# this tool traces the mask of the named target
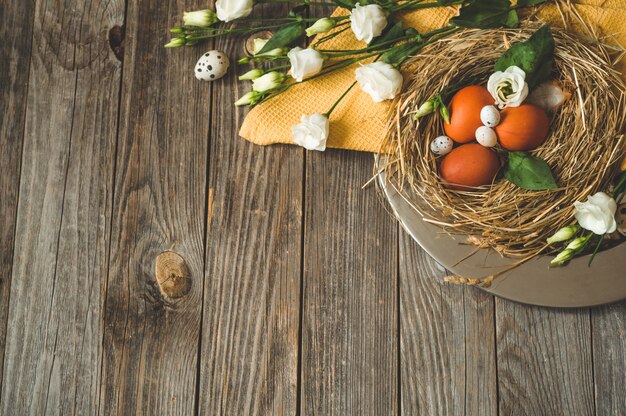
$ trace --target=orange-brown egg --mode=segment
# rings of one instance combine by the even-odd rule
[[[449,104],[450,116],[450,123],[444,123],[444,128],[447,136],[459,143],[467,143],[474,140],[477,128],[483,125],[480,116],[480,112],[485,105],[494,105],[494,99],[485,87],[476,85],[472,85],[460,89],[453,97]]]
[[[547,114],[542,108],[532,104],[523,104],[518,107],[508,107],[501,111],[501,122],[494,128],[497,134],[501,145],[508,150],[513,151],[525,151],[535,149],[545,142],[548,136],[549,130],[549,120]]]
[[[474,187],[491,184],[496,176],[500,167],[500,161],[496,153],[492,150],[476,143],[460,145],[442,159],[439,169],[441,178],[448,182],[450,188],[463,190],[467,187]]]

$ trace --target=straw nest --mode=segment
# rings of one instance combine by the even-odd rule
[[[412,117],[421,104],[450,85],[485,84],[495,62],[510,44],[526,40],[541,24],[528,22],[521,29],[464,30],[427,47],[409,61],[405,68],[412,68],[409,82],[390,115],[385,148],[390,150],[385,165],[379,168],[426,221],[440,226],[448,233],[467,236],[468,242],[482,248],[491,248],[505,255],[529,259],[541,252],[547,252],[545,239],[573,220],[573,202],[584,200],[596,191],[608,189],[625,149],[626,103],[624,88],[619,75],[613,68],[608,47],[562,30],[552,30],[555,41],[555,65],[552,77],[571,92],[571,97],[551,117],[551,133],[546,142],[532,153],[547,161],[560,188],[556,190],[536,191],[522,190],[499,176],[493,185],[469,191],[454,191],[443,186],[438,175],[438,158],[430,152],[429,145],[432,139],[444,133],[441,117],[430,115],[415,121]]]

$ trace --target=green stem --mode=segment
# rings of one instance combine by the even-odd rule
[[[356,84],[357,82],[358,81],[354,81],[350,86],[339,98],[333,105],[324,115],[329,119],[331,114],[337,106]]]
[[[271,3],[293,3],[293,0],[261,0],[257,1],[258,4]],[[324,7],[334,6],[334,3],[314,2],[304,1],[304,4],[314,6],[326,6]]]
[[[603,241],[603,236],[600,236],[592,254],[590,258],[588,263],[588,267],[590,267],[593,260],[598,252]]]
[[[329,34],[317,40],[312,46],[314,47],[329,40],[350,29],[350,28],[349,24],[348,26],[339,30],[336,30]],[[342,25],[337,25],[336,28],[338,28],[344,25],[345,24],[340,24]]]
[[[392,7],[386,9],[392,12],[403,11],[410,11],[438,7],[442,7],[442,5],[436,2],[428,3],[423,3],[420,1],[410,1],[405,3]],[[464,1],[459,0],[449,4],[449,6],[462,4]]]
[[[359,49],[351,50],[339,50],[341,51],[333,50],[326,50],[318,49],[319,52],[332,55],[333,58],[355,54],[364,53],[369,52],[379,47],[393,44],[403,40],[412,39],[415,36],[406,36],[384,42],[369,45],[368,47]]]

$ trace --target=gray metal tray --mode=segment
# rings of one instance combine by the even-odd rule
[[[588,257],[582,257],[572,260],[567,267],[549,268],[550,256],[539,256],[495,279],[491,286],[484,290],[501,297],[523,303],[554,307],[581,307],[605,304],[626,299],[626,244],[622,244],[608,250],[598,253],[592,265],[588,267]],[[512,263],[512,259],[504,257],[492,250],[484,249],[460,263],[459,261],[475,250],[473,246],[462,244],[462,238],[450,236],[439,228],[422,220],[422,218],[386,179],[384,174],[379,174],[378,180],[394,213],[404,228],[431,256],[452,273],[466,277],[480,277],[504,268]]]

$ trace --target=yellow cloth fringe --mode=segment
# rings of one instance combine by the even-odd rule
[[[239,135],[256,144],[291,143],[291,126],[300,122],[301,114],[325,113],[345,90],[354,82],[356,64],[346,68],[295,86],[267,102],[254,108],[249,112],[242,125]],[[374,103],[368,95],[357,87],[353,88],[332,113],[328,147],[370,152],[378,152],[384,137],[386,118],[392,102]],[[609,44],[626,45],[626,0],[585,0],[574,3],[568,2],[551,3],[539,8],[535,15],[542,20],[562,27],[565,17],[565,28],[585,33],[591,30],[596,37]],[[407,27],[413,27],[422,33],[441,27],[458,11],[452,7],[412,11],[400,17]],[[323,49],[358,49],[366,46],[355,39],[351,31],[348,30],[321,45]],[[622,57],[617,66],[626,81],[626,58]],[[347,10],[337,9],[336,14],[346,14]]]

